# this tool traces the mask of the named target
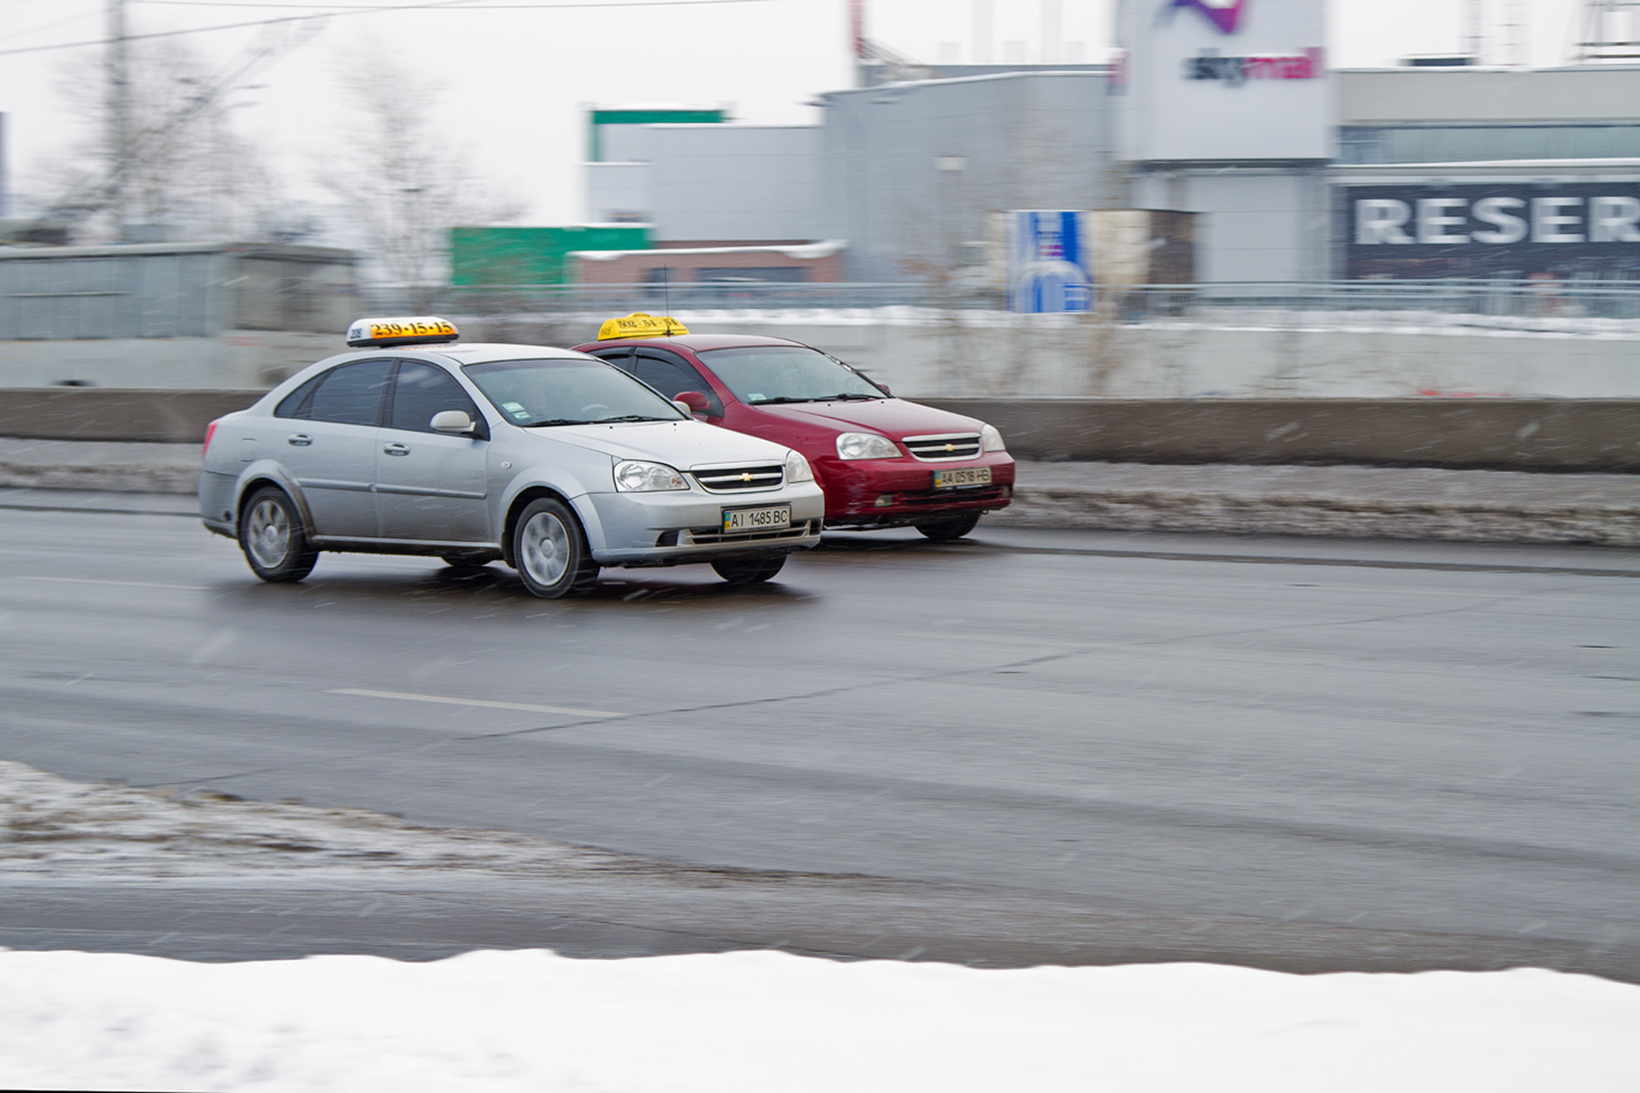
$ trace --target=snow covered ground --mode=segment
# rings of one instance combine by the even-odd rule
[[[422,965],[362,956],[320,956],[296,961],[202,964],[133,955],[0,951],[0,1087],[37,1089],[575,1091],[758,1093],[1046,1090],[1464,1091],[1633,1091],[1640,1071],[1640,987],[1542,970],[1299,976],[1206,964],[984,970],[932,963],[837,962],[767,951],[585,962],[542,951],[480,952]],[[55,877],[229,875],[246,870],[572,870],[600,867],[603,855],[505,833],[435,831],[369,813],[70,783],[14,763],[0,763],[0,873]]]

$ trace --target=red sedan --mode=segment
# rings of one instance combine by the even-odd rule
[[[598,341],[576,347],[635,375],[706,422],[787,445],[807,457],[825,494],[825,526],[851,528],[915,527],[926,537],[943,542],[969,533],[983,513],[1009,505],[1016,471],[997,430],[979,420],[896,398],[845,363],[803,343],[772,337],[690,334],[673,320],[636,315],[606,323]]]

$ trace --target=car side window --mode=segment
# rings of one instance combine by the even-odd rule
[[[593,350],[590,354],[630,374],[633,372],[632,353],[631,348],[623,347],[609,350]]]
[[[433,365],[417,361],[401,361],[395,381],[388,421],[389,427],[397,429],[432,432],[430,421],[434,415],[445,410],[459,410],[467,413],[474,423],[483,421],[475,404],[452,376]]]
[[[283,418],[307,418],[313,394],[321,382],[330,373],[326,372],[309,379],[294,391],[281,400],[275,409],[273,416]]]
[[[382,398],[386,390],[392,362],[387,360],[371,360],[341,365],[324,375],[301,416],[314,420],[375,426],[379,421]]]
[[[696,369],[686,362],[669,354],[639,351],[634,362],[634,374],[641,380],[658,390],[669,399],[684,391],[699,391],[707,395],[710,402],[709,416],[722,416],[722,406],[717,394]]]

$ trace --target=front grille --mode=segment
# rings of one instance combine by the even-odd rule
[[[903,438],[903,442],[912,456],[922,461],[941,461],[973,459],[981,453],[981,438],[976,434],[952,434],[909,437]]]
[[[712,492],[734,492],[778,488],[783,482],[783,465],[768,465],[692,468],[690,473],[703,488]]]
[[[1008,486],[993,486],[970,487],[924,492],[903,492],[896,495],[897,503],[904,505],[947,505],[957,502],[969,503],[979,501],[1000,500],[1009,496]]]
[[[683,533],[691,544],[754,543],[776,542],[803,538],[813,533],[812,521],[804,521],[793,525],[788,529],[765,532],[741,532],[726,534],[713,528],[691,529]]]

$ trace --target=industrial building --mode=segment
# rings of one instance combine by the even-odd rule
[[[713,123],[605,126],[586,174],[588,220],[646,223],[653,249],[824,245],[839,252],[842,277],[850,281],[942,283],[972,275],[998,259],[997,214],[1021,209],[1150,209],[1194,214],[1194,278],[1201,282],[1305,282],[1365,278],[1640,280],[1640,64],[1598,63],[1551,69],[1420,64],[1373,70],[1333,70],[1325,55],[1325,6],[1308,0],[1269,0],[1218,9],[1180,0],[1132,0],[1119,6],[1118,54],[1108,65],[938,68],[882,63],[881,55],[862,49],[860,87],[819,95],[820,125],[768,127]],[[648,279],[642,255],[633,251],[616,267]],[[820,280],[819,268],[778,277]]]

